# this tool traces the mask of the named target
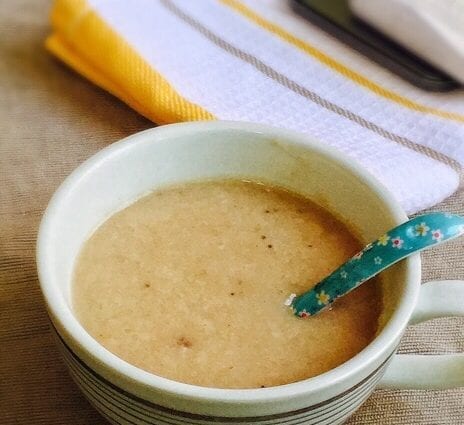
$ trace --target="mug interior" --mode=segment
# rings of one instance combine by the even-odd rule
[[[58,328],[64,328],[85,347],[90,337],[78,323],[72,314],[71,301],[72,274],[76,258],[82,245],[96,228],[112,214],[155,189],[182,182],[219,178],[240,178],[254,180],[286,188],[307,197],[327,209],[348,225],[363,243],[368,243],[392,227],[406,220],[406,215],[381,185],[336,152],[304,138],[287,132],[240,124],[189,124],[170,126],[145,131],[108,147],[87,161],[66,180],[54,196],[43,219],[38,240],[38,262],[41,284],[52,317]],[[412,259],[397,265],[384,272],[381,279],[384,308],[380,321],[379,336],[407,298],[412,304],[415,296],[414,291],[408,292],[406,283],[412,266],[417,268],[417,260]],[[412,307],[402,311],[404,317]],[[409,316],[402,319],[405,324]]]

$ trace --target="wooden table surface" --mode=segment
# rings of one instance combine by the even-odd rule
[[[69,377],[52,341],[46,313],[38,285],[34,256],[36,233],[41,216],[52,193],[67,174],[90,155],[112,142],[153,125],[120,102],[87,82],[51,58],[44,49],[43,41],[48,31],[49,2],[45,0],[3,0],[0,5],[0,299],[0,424],[89,425],[106,423],[85,400]],[[351,420],[349,424],[464,424],[464,389],[443,391],[377,391]],[[408,331],[401,348],[404,352],[440,353],[464,351],[464,321],[460,319],[444,319],[413,327]],[[424,280],[445,278],[464,279],[464,246],[461,240],[424,255]],[[464,213],[464,192],[462,191],[437,208]]]

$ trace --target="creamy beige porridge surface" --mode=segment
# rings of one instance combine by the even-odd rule
[[[186,184],[156,191],[114,215],[98,228],[83,247],[75,269],[73,287],[73,307],[81,323],[91,335],[110,351],[130,363],[158,375],[179,381],[203,386],[227,388],[254,388],[273,386],[301,380],[329,370],[346,361],[365,347],[375,335],[381,302],[380,290],[375,280],[367,283],[335,303],[332,309],[308,319],[295,319],[283,304],[289,293],[300,293],[315,284],[358,250],[361,246],[347,228],[327,212],[310,201],[281,189],[240,181],[213,181]]]

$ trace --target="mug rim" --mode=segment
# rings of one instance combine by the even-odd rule
[[[362,166],[337,150],[320,142],[309,135],[261,124],[230,121],[180,123],[151,128],[134,134],[113,143],[99,151],[82,163],[69,174],[54,193],[43,215],[39,228],[36,250],[36,259],[40,285],[49,313],[60,325],[79,347],[96,360],[125,378],[142,386],[172,394],[184,398],[218,402],[251,403],[261,403],[325,391],[331,387],[362,372],[365,366],[381,358],[383,353],[394,349],[410,319],[419,294],[421,269],[420,256],[416,254],[404,260],[405,266],[405,280],[402,299],[385,326],[365,348],[344,363],[322,374],[296,382],[273,387],[250,389],[227,389],[199,386],[176,381],[159,376],[139,368],[118,357],[105,348],[86,332],[73,313],[71,307],[60,292],[50,264],[47,260],[52,242],[50,236],[53,231],[54,216],[58,213],[60,204],[86,174],[91,172],[94,167],[127,149],[134,149],[138,144],[153,143],[167,138],[196,133],[236,131],[252,134],[259,134],[282,140],[287,144],[303,149],[312,150],[347,169],[353,176],[360,180],[389,207],[388,211],[397,225],[408,219],[407,215],[388,189]],[[157,140],[152,140],[154,133]]]

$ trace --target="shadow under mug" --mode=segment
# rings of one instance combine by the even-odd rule
[[[113,424],[339,424],[346,420],[378,386],[398,388],[447,388],[464,385],[464,355],[423,356],[394,354],[407,324],[435,317],[464,314],[464,283],[456,281],[434,282],[420,285],[420,257],[415,255],[384,272],[381,281],[384,307],[376,337],[366,348],[345,363],[323,374],[303,381],[270,388],[239,390],[198,387],[156,376],[129,364],[106,350],[85,331],[74,316],[69,299],[73,266],[81,246],[95,228],[113,213],[154,189],[176,183],[206,179],[235,177],[256,180],[288,188],[319,203],[350,224],[365,244],[408,218],[390,193],[368,173],[344,155],[306,136],[262,125],[228,122],[209,122],[170,125],[141,132],[103,149],[75,170],[55,193],[42,219],[37,244],[37,260],[40,283],[61,351],[73,378],[90,401]]]

